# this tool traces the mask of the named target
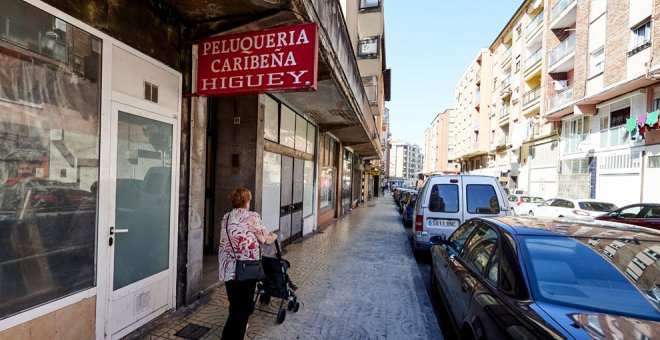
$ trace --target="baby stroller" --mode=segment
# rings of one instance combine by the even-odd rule
[[[279,324],[283,323],[286,315],[286,308],[290,311],[296,312],[300,309],[300,304],[295,294],[294,287],[287,273],[290,263],[286,260],[282,258],[279,242],[275,241],[276,252],[275,256],[262,256],[262,264],[265,275],[265,279],[257,283],[257,290],[255,298],[255,305],[257,300],[264,305],[268,305],[271,301],[271,297],[281,299],[277,313],[266,310],[256,308],[257,310],[268,313],[277,315],[276,322]],[[288,302],[285,310],[284,301]]]

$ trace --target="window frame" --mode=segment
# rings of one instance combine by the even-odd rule
[[[381,0],[372,0],[370,1],[374,1],[377,3],[374,5],[367,5],[367,3],[371,0],[360,0],[359,6],[359,10],[362,11],[367,11],[380,10],[381,6]]]
[[[606,47],[602,46],[589,53],[589,77],[593,77],[603,73],[604,72],[605,56],[605,48]],[[601,54],[598,60],[595,56],[599,53]],[[597,60],[598,62],[594,64]]]
[[[380,53],[381,37],[379,36],[371,36],[369,37],[364,37],[358,40],[357,53],[357,57],[360,59],[375,59],[379,57]],[[375,43],[376,47],[376,51],[373,53],[362,53],[362,46],[368,43]]]

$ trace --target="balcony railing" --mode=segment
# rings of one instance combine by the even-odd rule
[[[525,60],[524,71],[528,71],[531,67],[535,65],[542,59],[541,47],[534,52]]]
[[[631,138],[630,133],[625,129],[625,125],[621,125],[623,126],[614,127],[600,132],[600,147],[603,148],[614,147],[629,143]]]
[[[544,11],[541,11],[537,16],[530,21],[526,28],[526,33],[529,38],[536,28],[537,28],[543,23]]]
[[[540,98],[541,92],[541,86],[537,86],[537,87],[525,93],[523,97],[523,106],[525,106],[530,103],[539,98]]]
[[[560,14],[576,0],[561,0],[554,6],[553,6],[551,14],[552,18],[551,20],[554,20]]]
[[[580,151],[580,144],[587,139],[587,135],[580,135],[578,136],[573,136],[566,138],[562,141],[563,147],[562,149],[564,154],[576,153]]]
[[[504,88],[511,84],[510,83],[511,79],[510,74],[508,74],[502,79],[501,86],[503,88]]]
[[[502,119],[508,117],[510,113],[511,109],[511,107],[509,106],[505,106],[500,109],[500,111],[499,118]]]
[[[563,106],[565,104],[569,103],[573,98],[573,87],[571,86],[572,87],[568,87],[560,92],[558,92],[554,95],[550,97],[550,101],[549,103],[550,109],[552,109]]]
[[[553,49],[549,52],[548,61],[549,66],[551,66],[575,50],[575,43],[576,41],[575,34],[571,34],[568,38],[564,40],[561,44]]]
[[[510,46],[503,52],[502,57],[502,61],[506,60],[511,56],[512,52],[512,47]]]

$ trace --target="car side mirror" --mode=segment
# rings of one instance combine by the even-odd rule
[[[429,242],[433,245],[438,245],[449,244],[448,240],[444,239],[444,237],[442,236],[432,236],[429,240]]]

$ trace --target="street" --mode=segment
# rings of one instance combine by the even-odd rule
[[[385,195],[370,202],[321,230],[286,248],[284,255],[292,264],[288,274],[299,287],[296,293],[302,305],[297,313],[287,312],[285,322],[279,326],[275,322],[275,315],[256,310],[251,317],[246,337],[252,339],[431,339],[452,338],[445,316],[439,318],[435,315],[445,315],[440,306],[430,298],[428,287],[430,264],[427,257],[418,262],[414,259],[409,242],[410,230],[403,227],[390,195]],[[190,323],[209,328],[201,339],[216,339],[220,337],[227,314],[228,305],[224,286],[221,285],[191,308],[169,313],[131,334],[126,338],[182,339],[174,334]],[[280,300],[273,299],[267,309],[276,311]],[[257,304],[258,309],[265,307]]]

